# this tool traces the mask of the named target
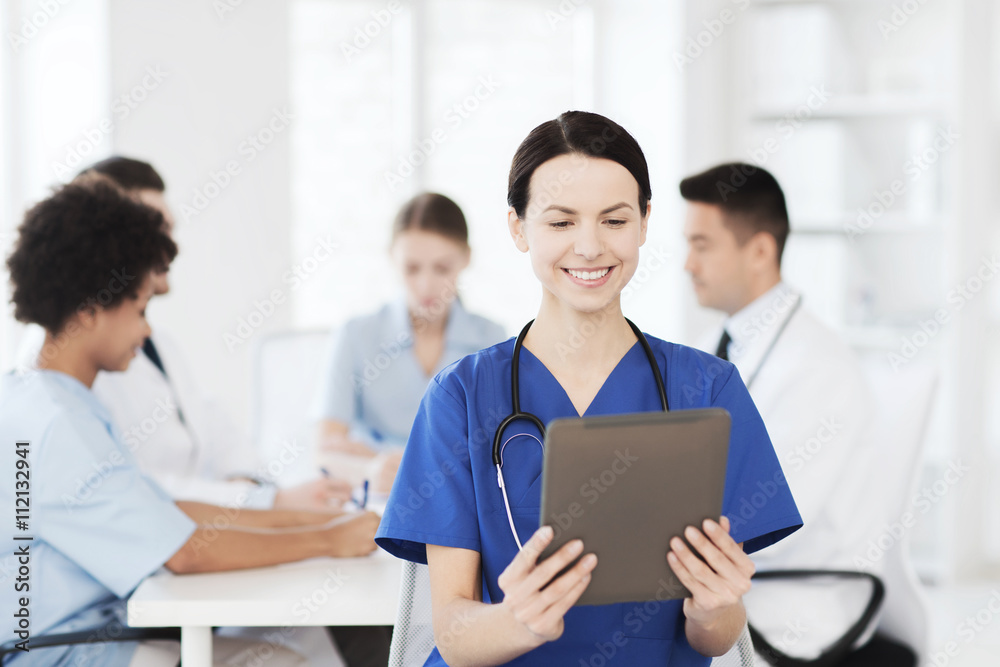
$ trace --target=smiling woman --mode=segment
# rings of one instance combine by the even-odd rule
[[[558,418],[718,406],[730,411],[733,421],[723,513],[737,517],[738,503],[781,470],[762,422],[734,366],[711,356],[640,333],[621,314],[621,293],[636,272],[648,225],[651,193],[645,158],[637,143],[621,126],[596,113],[568,112],[535,128],[519,147],[512,164],[508,190],[508,226],[514,245],[528,256],[543,293],[537,317],[518,337],[473,354],[444,370],[430,383],[413,425],[404,458],[375,541],[400,558],[429,564],[436,645],[426,664],[594,664],[595,646],[613,645],[623,664],[702,665],[731,647],[746,622],[741,597],[749,588],[753,565],[746,555],[783,538],[802,524],[786,486],[750,520],[709,520],[684,532],[693,550],[675,536],[663,561],[694,595],[685,601],[650,602],[648,620],[635,629],[630,604],[575,607],[599,561],[577,539],[543,561],[537,559],[554,535],[548,525],[536,531],[541,493],[541,425]],[[505,413],[532,412],[539,419],[504,420],[503,457],[498,464],[488,445]],[[516,535],[533,535],[521,549]],[[665,396],[657,386],[665,376]],[[516,409],[512,392],[521,396]]]

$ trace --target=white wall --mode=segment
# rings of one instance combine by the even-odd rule
[[[290,268],[290,229],[291,213],[288,128],[280,132],[257,154],[244,140],[266,128],[275,110],[288,108],[288,10],[285,2],[244,3],[220,18],[211,4],[200,0],[175,0],[166,4],[111,0],[111,88],[119,96],[140,83],[150,67],[167,73],[115,130],[114,151],[152,161],[168,184],[167,196],[177,219],[175,236],[181,251],[171,270],[172,292],[150,304],[150,319],[155,329],[169,331],[185,350],[205,389],[221,397],[239,424],[247,424],[250,345],[244,342],[229,349],[223,337],[254,311],[254,301],[267,298],[271,291],[282,286],[281,275]],[[213,192],[211,173],[222,171],[231,160],[241,169],[200,214],[184,216],[184,207],[195,203],[195,190]],[[292,317],[288,302],[278,305],[257,331],[286,329]]]

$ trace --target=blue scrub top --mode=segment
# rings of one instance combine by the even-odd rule
[[[135,460],[114,429],[108,411],[82,383],[68,375],[43,369],[22,376],[11,374],[0,379],[0,429],[7,451],[0,464],[4,481],[0,486],[0,505],[8,517],[15,515],[15,441],[29,440],[30,517],[27,531],[17,531],[17,536],[33,536],[31,541],[6,540],[0,548],[0,567],[7,586],[18,571],[17,547],[29,545],[30,563],[29,590],[13,593],[11,603],[23,596],[29,599],[31,636],[102,628],[111,623],[110,635],[125,623],[125,599],[144,578],[161,567],[189,538],[196,526],[157,485],[141,474]],[[41,649],[15,654],[12,665],[30,664],[34,667],[69,664],[89,664],[115,667],[128,665],[137,644],[95,642],[83,645]],[[16,639],[9,615],[0,633],[0,642]]]
[[[384,306],[377,312],[350,320],[339,331],[332,335],[319,394],[311,412],[315,419],[335,420],[351,425],[353,435],[378,450],[405,445],[421,399],[432,376],[457,360],[503,340],[504,334],[502,327],[485,318],[469,313],[457,298],[450,306],[441,359],[431,375],[426,374],[413,352],[414,334],[407,304],[401,299]]]
[[[443,371],[432,381],[422,402],[376,539],[379,546],[400,558],[426,564],[426,543],[474,550],[481,553],[485,602],[503,600],[497,578],[517,554],[491,458],[493,435],[500,421],[512,411],[510,392],[511,362],[514,338],[463,359]],[[750,554],[794,532],[803,524],[760,416],[734,366],[711,355],[647,336],[665,383],[671,410],[722,406],[732,415],[732,429],[722,512],[732,521],[732,536]],[[575,607],[566,614],[564,636],[511,661],[511,665],[589,664],[598,655],[602,664],[645,665],[708,665],[711,660],[695,652],[686,641],[681,600]],[[654,379],[643,348],[637,341],[611,373],[584,415],[589,416],[661,410]],[[538,527],[541,491],[542,451],[533,438],[513,438],[504,451],[504,474],[514,522],[523,543]],[[526,348],[520,358],[521,407],[548,423],[553,419],[579,416],[566,393],[546,367]],[[541,434],[525,420],[518,420],[507,429],[505,439],[517,433]],[[436,648],[426,665],[445,665]]]

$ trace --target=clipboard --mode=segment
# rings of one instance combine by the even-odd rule
[[[551,525],[555,538],[542,554],[542,560],[573,539],[583,539],[585,553],[595,553],[599,558],[590,583],[576,605],[589,605],[679,599],[691,594],[676,578],[665,559],[671,537],[682,536],[686,525],[700,526],[705,518],[719,519],[722,508],[731,425],[730,414],[721,407],[554,420],[547,426],[544,450],[540,525]]]

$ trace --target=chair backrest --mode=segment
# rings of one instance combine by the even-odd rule
[[[418,667],[423,665],[434,648],[429,573],[427,566],[407,561],[403,563],[399,602],[388,663],[389,667]],[[753,646],[748,630],[745,626],[742,634],[730,651],[712,660],[712,667],[753,667],[755,663]]]
[[[434,648],[429,572],[426,565],[404,561],[402,570],[399,602],[390,651],[388,667],[418,667],[423,665]]]
[[[755,656],[754,646],[752,642],[748,627],[745,625],[741,634],[734,646],[726,653],[721,656],[714,658],[711,663],[712,667],[753,667],[757,664]]]
[[[866,367],[866,375],[877,401],[878,409],[871,431],[872,458],[870,483],[879,486],[882,497],[899,499],[897,503],[887,508],[889,515],[877,517],[871,533],[877,551],[864,557],[884,552],[877,572],[886,585],[886,595],[878,631],[909,646],[918,656],[926,656],[930,631],[929,605],[909,556],[910,530],[900,523],[905,513],[918,514],[912,503],[922,468],[925,439],[937,389],[938,372],[936,368],[913,361],[892,370],[882,357],[881,363]]]
[[[328,331],[312,330],[275,333],[261,336],[256,340],[253,358],[251,410],[251,433],[264,461],[282,460],[284,468],[281,472],[282,484],[291,484],[315,476],[315,462],[310,450],[296,457],[291,463],[285,464],[289,457],[278,458],[291,440],[299,447],[308,447],[312,444],[314,424],[308,413],[318,387],[329,336]]]

